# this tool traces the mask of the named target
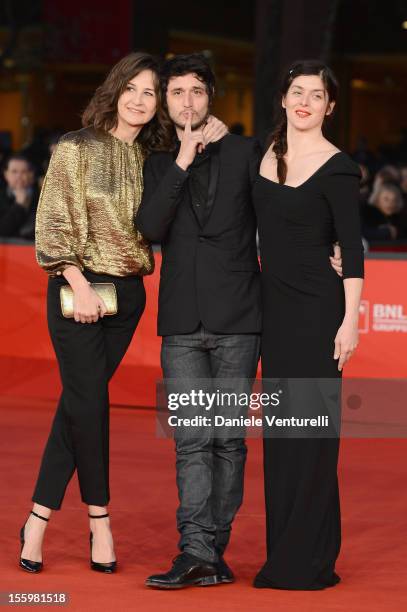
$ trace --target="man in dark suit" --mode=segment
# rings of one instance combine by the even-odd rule
[[[152,154],[145,163],[143,199],[136,218],[136,226],[146,239],[162,244],[162,262],[159,297],[158,334],[162,336],[161,361],[167,392],[177,395],[195,390],[250,393],[250,382],[255,377],[259,355],[261,319],[260,278],[256,242],[256,221],[251,199],[252,184],[257,174],[261,153],[256,139],[228,134],[216,142],[206,144],[205,129],[214,92],[214,76],[203,55],[177,56],[165,63],[161,81],[163,97],[175,129],[174,151]],[[145,584],[159,588],[179,588],[195,584],[216,584],[234,581],[233,574],[222,558],[228,542],[232,521],[242,501],[246,449],[243,429],[215,432],[212,424],[193,427],[175,427],[177,462],[177,482],[180,504],[177,514],[181,554],[177,557],[171,570],[165,574],[150,576]],[[177,410],[177,417],[193,417],[208,414],[202,405],[196,407],[193,402]],[[231,417],[240,417],[246,409],[233,404],[216,408],[219,413]]]

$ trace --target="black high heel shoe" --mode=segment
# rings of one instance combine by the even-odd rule
[[[31,573],[36,573],[40,572],[43,568],[43,562],[32,561],[24,558],[20,557],[19,566],[24,570]],[[21,553],[25,543],[25,530],[26,522],[21,529],[20,533]],[[38,518],[47,522],[50,520],[38,514],[33,511],[29,512]]]
[[[104,573],[114,573],[117,568],[117,562],[113,561],[108,563],[102,563],[96,562],[92,560],[92,554],[93,534],[91,530],[90,535],[90,566],[92,570]],[[109,513],[101,515],[92,515],[88,514],[89,518],[97,519],[101,518],[105,518],[109,516]]]

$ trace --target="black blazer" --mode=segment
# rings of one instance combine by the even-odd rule
[[[173,153],[154,153],[146,160],[144,171],[144,193],[136,218],[136,226],[146,239],[162,244],[162,261],[159,296],[158,335],[192,333],[201,324],[211,332],[232,334],[261,332],[260,274],[256,243],[256,220],[251,198],[252,184],[257,174],[261,156],[260,147],[256,139],[227,134],[219,143],[210,144],[211,162],[209,188],[210,215],[202,227],[195,213],[187,187],[189,173],[176,166]]]

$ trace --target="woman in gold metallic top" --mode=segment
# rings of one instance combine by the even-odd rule
[[[38,262],[49,275],[47,315],[50,333],[59,365],[63,389],[44,454],[33,497],[34,507],[20,534],[22,548],[19,566],[32,573],[42,570],[42,543],[46,525],[52,510],[61,507],[66,488],[73,474],[77,470],[82,501],[88,505],[91,534],[91,569],[111,574],[117,568],[106,506],[109,501],[109,418],[108,383],[126,352],[145,306],[143,276],[153,272],[154,262],[151,248],[134,226],[134,218],[140,203],[143,188],[142,171],[144,157],[154,150],[168,150],[171,146],[170,121],[161,111],[157,61],[146,53],[131,53],[115,65],[90,102],[82,118],[84,129],[64,135],[54,151],[43,185],[37,214],[36,249]],[[105,317],[106,305],[90,285],[95,282],[114,283],[117,295],[118,313]],[[67,284],[73,289],[74,318],[64,318],[61,311],[60,287]],[[217,140],[227,131],[223,123],[210,116],[204,132],[206,142]]]
[[[83,116],[84,129],[63,136],[53,155],[43,186],[38,209],[36,243],[37,261],[49,275],[48,300],[48,325],[59,365],[63,389],[43,458],[33,497],[33,509],[21,532],[21,568],[35,573],[42,569],[42,539],[52,509],[60,509],[66,488],[73,474],[77,470],[82,501],[88,505],[91,534],[91,569],[111,573],[116,567],[113,543],[106,507],[109,501],[109,419],[108,382],[124,356],[145,307],[144,275],[153,273],[154,261],[151,248],[134,226],[134,218],[142,195],[142,168],[144,156],[166,145],[159,98],[158,67],[155,59],[145,53],[132,53],[118,63],[95,93]],[[114,282],[118,300],[118,314],[105,317],[106,305],[91,286],[91,282]],[[74,318],[64,318],[61,311],[60,287],[69,282],[74,295]]]

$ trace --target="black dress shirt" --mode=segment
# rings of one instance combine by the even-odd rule
[[[191,202],[194,211],[197,216],[201,226],[203,226],[209,213],[208,198],[210,171],[210,154],[208,151],[204,151],[195,157],[194,161],[189,168],[189,174],[188,185]]]

